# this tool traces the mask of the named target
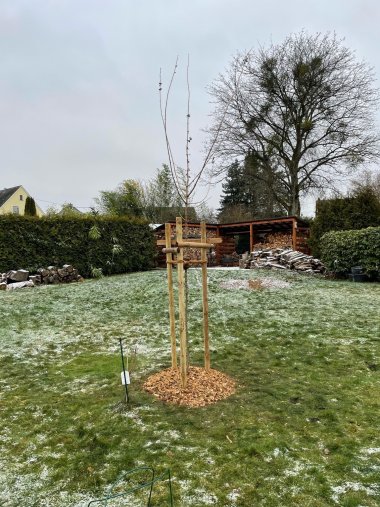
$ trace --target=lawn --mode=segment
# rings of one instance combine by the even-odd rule
[[[195,409],[166,405],[141,389],[146,376],[170,365],[170,352],[165,271],[157,270],[62,286],[48,286],[0,293],[1,330],[0,341],[0,506],[81,506],[101,495],[129,469],[143,465],[154,466],[158,473],[171,468],[175,506],[311,506],[371,507],[380,505],[380,316],[380,285],[332,281],[294,274],[227,270],[209,270],[211,366],[232,376],[239,386],[234,396],[214,405]],[[200,271],[189,269],[190,297],[190,363],[202,365]],[[119,337],[125,338],[126,347],[137,352],[131,367],[130,406],[124,405],[120,374]],[[230,279],[274,278],[289,282],[288,288],[249,290],[225,287]],[[164,506],[163,489],[157,490],[153,505]],[[127,505],[142,506],[140,493]]]

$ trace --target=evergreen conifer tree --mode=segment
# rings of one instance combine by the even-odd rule
[[[273,198],[275,181],[268,189],[267,176],[262,174],[263,170],[261,166],[251,157],[246,157],[244,163],[240,163],[236,161],[229,167],[225,182],[222,184],[223,194],[220,202],[221,206],[219,210],[219,221],[224,222],[229,222],[267,218],[285,215],[287,211],[279,205],[277,201]]]
[[[25,204],[24,215],[27,216],[37,216],[36,204],[33,198],[29,196],[26,197]]]

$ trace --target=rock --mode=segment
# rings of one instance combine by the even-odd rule
[[[7,283],[5,282],[1,282],[0,285],[0,290],[6,290],[7,288]]]

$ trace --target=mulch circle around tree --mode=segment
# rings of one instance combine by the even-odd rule
[[[236,391],[236,382],[229,376],[211,368],[208,372],[202,367],[191,366],[189,369],[186,388],[182,388],[179,369],[168,368],[152,375],[146,380],[143,386],[145,390],[161,400],[168,403],[191,407],[200,407],[208,405],[231,396]]]

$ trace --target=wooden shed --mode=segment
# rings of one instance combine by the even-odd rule
[[[225,265],[227,259],[233,256],[237,259],[238,255],[246,251],[253,251],[255,247],[258,243],[263,244],[268,236],[277,234],[288,235],[289,239],[289,246],[296,250],[309,254],[310,252],[307,242],[309,235],[309,228],[307,224],[299,218],[294,216],[256,220],[240,222],[217,224],[206,224],[208,237],[221,237],[223,240],[221,244],[216,245],[211,264],[218,265]],[[189,238],[200,238],[200,223],[188,223],[187,234]],[[165,232],[165,224],[157,225],[154,231],[157,239],[163,239]],[[158,248],[158,265],[165,265],[165,256],[161,253],[162,247]],[[173,226],[175,230],[175,222],[170,222]]]

